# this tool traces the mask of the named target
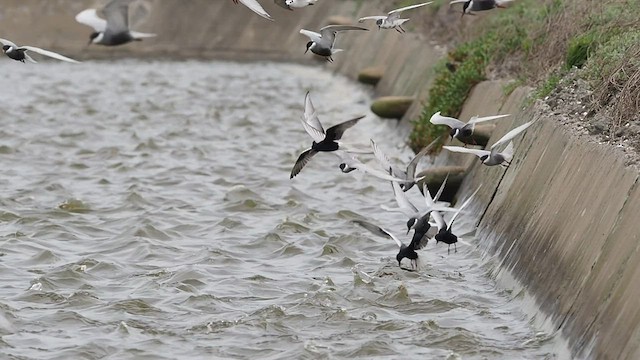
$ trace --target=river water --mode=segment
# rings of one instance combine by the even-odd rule
[[[489,276],[490,270],[474,247],[462,246],[448,256],[446,245],[431,242],[421,254],[423,269],[417,273],[400,270],[395,259],[397,248],[393,241],[375,237],[350,222],[365,217],[403,237],[404,217],[379,209],[381,204],[394,205],[390,184],[353,173],[341,174],[336,157],[319,153],[294,181],[288,175],[297,155],[311,143],[299,122],[305,91],[310,90],[325,127],[361,114],[369,115],[346,133],[345,139],[366,146],[373,137],[385,151],[406,162],[411,156],[395,123],[378,120],[368,112],[369,92],[345,79],[319,69],[289,64],[238,64],[222,62],[95,62],[76,65],[49,62],[35,65],[2,60],[0,155],[3,170],[0,179],[0,354],[9,359],[182,359],[425,358],[552,359],[553,336],[535,329],[522,310],[522,296],[499,290]],[[412,189],[411,195],[418,204],[421,195]]]

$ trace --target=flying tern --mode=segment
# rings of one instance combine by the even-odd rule
[[[377,25],[379,29],[394,29],[401,33],[407,32],[401,26],[411,19],[402,19],[400,14],[404,11],[413,9],[421,7],[432,3],[432,1],[428,2],[418,4],[404,7],[390,11],[386,16],[369,16],[360,18],[359,21],[361,23],[367,20],[375,20]]]
[[[318,0],[274,0],[275,3],[280,6],[284,8],[289,10],[293,10],[295,8],[302,8],[310,5],[314,5]]]
[[[402,243],[398,238],[388,231],[378,226],[363,220],[353,220],[353,222],[361,226],[376,235],[394,240],[400,249],[396,257],[398,264],[401,268],[401,261],[405,258],[409,258],[411,262],[411,270],[416,270],[418,267],[418,254],[415,250],[420,250],[426,246],[427,242],[427,238],[416,240],[415,236],[408,246]]]
[[[38,63],[26,52],[29,51],[33,52],[56,59],[68,62],[75,63],[80,63],[73,59],[64,56],[54,52],[35,47],[29,46],[19,46],[12,42],[8,40],[0,38],[0,41],[3,45],[2,49],[5,55],[10,58],[14,60],[23,62],[24,64],[25,60],[34,63]]]
[[[333,126],[329,128],[325,131],[317,116],[317,112],[312,104],[310,95],[308,92],[305,97],[305,108],[301,122],[305,130],[313,140],[311,147],[300,154],[291,172],[290,178],[295,177],[310,160],[315,155],[319,152],[332,152],[340,149],[349,151],[349,147],[339,141],[342,137],[345,131],[354,125],[365,116],[360,116]]]
[[[305,53],[310,50],[317,55],[325,58],[330,62],[334,61],[333,60],[332,56],[336,53],[343,51],[342,49],[337,49],[334,47],[337,33],[341,31],[358,30],[368,31],[368,29],[362,27],[349,25],[329,25],[320,29],[320,34],[309,30],[301,29],[299,33],[307,36],[310,40],[307,44]]]
[[[400,184],[402,190],[406,192],[413,187],[418,180],[415,179],[417,171],[417,166],[420,161],[433,147],[437,143],[439,139],[437,139],[426,146],[414,156],[405,169],[401,169],[393,165],[386,154],[381,150],[373,140],[371,140],[374,155],[378,161],[385,170],[391,169],[393,176],[407,180],[407,182]]]
[[[454,0],[449,3],[450,7],[455,4],[463,3],[463,7],[462,16],[466,14],[473,15],[473,12],[477,11],[481,11],[490,10],[496,8],[506,8],[506,5],[514,0]]]
[[[525,130],[535,122],[532,120],[511,130],[491,146],[490,150],[473,149],[455,146],[443,146],[443,148],[453,152],[468,153],[478,156],[484,165],[491,166],[500,165],[507,168],[509,166],[513,156],[513,144],[512,139]],[[498,152],[498,148],[507,142],[508,144],[502,152]]]
[[[269,20],[273,21],[272,17],[267,13],[257,0],[233,0],[234,3],[237,4],[240,2],[252,11],[262,17]],[[275,2],[278,3],[278,1]]]
[[[454,214],[447,224],[447,223],[442,216],[436,217],[434,215],[434,221],[435,219],[438,228],[438,232],[435,236],[436,243],[443,242],[448,245],[448,255],[450,252],[450,245],[454,244],[455,253],[457,251],[457,247],[458,237],[452,233],[452,227],[455,220],[463,209],[467,206],[480,189],[479,186],[474,193],[462,204]]]
[[[137,32],[129,30],[129,20],[128,16],[129,6],[134,0],[111,0],[102,10],[106,19],[106,21],[97,15],[97,9],[87,9],[81,12],[75,17],[76,21],[83,24],[91,27],[95,30],[90,36],[89,44],[95,44],[107,46],[115,46],[125,44],[134,41],[141,41],[142,39],[157,36],[154,34]]]
[[[405,184],[409,182],[413,182],[422,180],[425,176],[418,178],[409,180],[393,176],[380,170],[375,169],[365,164],[360,161],[354,156],[344,151],[337,150],[336,153],[339,156],[341,160],[340,168],[343,173],[349,173],[355,170],[359,170],[362,172],[386,181],[398,182],[402,184]]]
[[[475,127],[475,125],[479,123],[502,118],[510,116],[510,114],[499,115],[483,117],[474,116],[466,123],[463,122],[455,118],[442,116],[440,112],[437,112],[430,117],[430,122],[435,125],[445,125],[451,128],[449,134],[452,139],[454,138],[461,139],[472,137]]]

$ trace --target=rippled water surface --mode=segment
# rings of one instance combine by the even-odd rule
[[[349,221],[364,216],[401,236],[406,218],[380,210],[380,204],[394,205],[390,184],[338,171],[336,157],[320,153],[293,181],[288,176],[297,155],[311,142],[299,123],[305,91],[310,89],[325,126],[368,112],[369,94],[363,88],[315,68],[283,64],[239,64],[216,62],[93,62],[75,66],[57,63],[31,65],[2,61],[0,152],[2,171],[0,191],[0,354],[12,359],[112,359],[311,358],[549,358],[551,337],[532,328],[522,310],[520,297],[497,289],[478,253],[467,245],[448,256],[446,245],[430,243],[422,253],[423,270],[413,273],[400,270],[394,258],[398,247],[388,239],[375,238]],[[405,162],[411,155],[393,122],[383,122],[370,115],[346,133],[345,139],[367,145],[371,136],[387,151]],[[420,193],[411,191],[411,197],[420,202]]]

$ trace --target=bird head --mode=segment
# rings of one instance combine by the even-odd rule
[[[411,229],[414,229],[418,221],[418,219],[414,217],[413,217],[407,221],[407,234],[409,233]]]
[[[484,155],[480,157],[480,161],[484,163],[489,157],[489,155]]]
[[[11,52],[12,48],[10,45],[4,45],[2,48],[4,53]]]
[[[451,138],[452,139],[456,137],[460,134],[461,130],[457,128],[452,128],[449,133]]]
[[[460,16],[464,16],[464,15],[467,11],[467,10],[471,4],[471,1],[468,1],[463,4],[463,8],[462,15]]]
[[[91,45],[92,43],[96,43],[100,42],[103,38],[104,37],[104,33],[100,32],[93,32],[90,36],[89,42],[88,45]]]
[[[379,29],[381,29],[381,24],[382,26],[383,21],[382,19],[378,19],[377,21],[376,19],[376,23]]]
[[[399,253],[398,255],[397,253],[396,259],[398,262],[399,268],[401,265],[401,261],[403,258],[403,256]]]
[[[314,43],[313,41],[309,41],[306,45],[306,49],[305,54],[310,50]]]

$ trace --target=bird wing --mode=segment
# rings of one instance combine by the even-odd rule
[[[406,195],[402,190],[397,182],[392,182],[392,186],[394,193],[395,199],[398,205],[400,210],[409,218],[418,216],[419,212],[417,208],[409,201]]]
[[[128,16],[129,6],[134,0],[113,0],[107,4],[104,8],[103,12],[106,18],[107,23],[106,27],[106,31],[109,31],[115,33],[125,32],[129,31],[128,20],[129,22]]]
[[[290,179],[294,177],[299,174],[302,169],[311,159],[318,152],[312,149],[309,149],[301,153],[293,167],[291,172]]]
[[[438,191],[434,197],[433,196],[433,201],[436,202],[438,202],[446,186],[446,182],[448,181],[449,174],[448,172],[440,187]]]
[[[305,130],[313,140],[317,143],[323,141],[326,137],[325,133],[324,133],[312,126],[303,119],[300,119],[303,126]]]
[[[486,150],[476,149],[467,148],[455,146],[443,146],[444,149],[448,150],[453,152],[466,153],[472,154],[478,157],[482,157],[483,156],[488,155],[492,152]]]
[[[317,112],[311,100],[310,94],[308,91],[305,96],[304,114],[304,118],[307,123],[324,134],[325,131],[323,127],[319,120]]]
[[[335,41],[335,37],[337,32],[341,31],[354,30],[359,30],[368,31],[368,29],[363,27],[356,26],[350,25],[330,25],[324,27],[320,29],[320,33],[323,40],[329,44],[333,45]]]
[[[535,120],[532,120],[513,129],[507,133],[491,146],[491,150],[492,149],[510,141],[511,140],[516,136],[525,130],[535,122]]]
[[[436,207],[435,201],[437,201],[437,196],[432,198],[427,186],[426,181],[423,185],[423,191],[427,206],[428,209],[432,209]],[[442,215],[437,211],[431,211],[431,215],[436,223],[438,230],[448,227],[447,226]]]
[[[489,121],[493,120],[510,116],[510,114],[502,114],[504,115],[500,115],[481,117],[475,116],[470,119],[467,123],[467,125],[472,124]]]
[[[374,234],[379,236],[389,238],[395,241],[398,246],[402,248],[402,242],[396,237],[392,234],[386,230],[378,226],[363,220],[353,220],[353,222],[361,226],[369,231]]]
[[[101,18],[97,14],[97,9],[87,9],[77,14],[75,18],[77,22],[91,27],[97,32],[102,32],[106,30],[107,26],[107,21]]]
[[[4,45],[6,45],[17,49],[19,47],[16,44],[6,39],[4,39],[0,38],[0,42]]]
[[[407,167],[406,174],[409,179],[415,177],[417,166],[422,157],[424,157],[433,147],[439,140],[439,138],[438,138],[426,146],[418,153],[416,155],[410,162]]]
[[[367,20],[383,20],[387,18],[387,16],[367,16],[359,19],[358,22],[361,23]]]
[[[36,53],[63,61],[74,63],[80,63],[80,62],[70,58],[64,56],[54,52],[35,47],[29,46],[22,46],[20,49],[31,51]]]
[[[455,118],[442,116],[440,112],[433,114],[429,122],[435,125],[445,125],[453,129],[465,127],[465,123]]]
[[[343,151],[338,150],[336,152],[343,162],[348,166],[359,170],[370,175],[378,178],[382,180],[403,183],[408,183],[414,181],[412,180],[398,178],[387,173],[383,171],[375,169],[363,163],[353,156]],[[420,177],[422,178],[416,179],[419,181],[425,177]]]
[[[274,0],[274,3],[283,8],[286,9],[293,11],[293,10],[290,6],[286,4],[286,0]]]
[[[356,124],[360,120],[366,116],[361,116],[338,124],[331,127],[326,130],[326,139],[335,141],[341,139],[345,131]]]
[[[513,142],[511,141],[504,150],[500,152],[500,153],[507,162],[511,162],[512,158],[513,158],[514,148]]]
[[[377,145],[373,139],[370,139],[372,149],[375,157],[381,165],[385,171],[389,171],[391,168],[391,173],[396,176],[405,176],[406,174],[400,169],[393,165],[388,157]]]
[[[255,13],[264,18],[273,21],[272,17],[267,13],[257,0],[239,0],[240,2],[241,3],[247,7]]]
[[[449,223],[448,228],[450,230],[452,225],[457,217],[462,211],[470,202],[480,189],[482,185],[480,185],[466,200],[458,209],[454,214],[451,219]]]
[[[388,13],[389,15],[393,14],[398,13],[398,14],[404,11],[420,7],[433,3],[433,1],[429,1],[431,2],[428,2],[412,5],[400,8],[393,10]]]
[[[450,7],[455,4],[470,2],[470,0],[454,0],[449,3],[449,5]]]
[[[321,41],[322,39],[322,34],[308,30],[304,29],[302,29],[298,32],[306,36],[312,41],[317,43]]]

